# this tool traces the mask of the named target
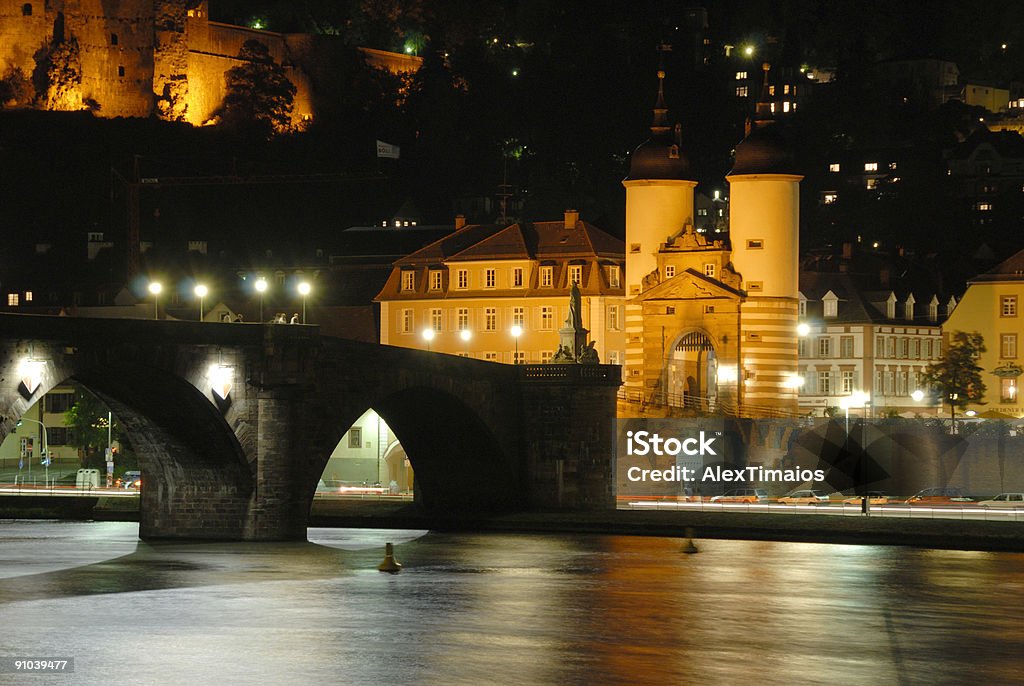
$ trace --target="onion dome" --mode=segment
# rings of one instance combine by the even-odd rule
[[[657,74],[659,79],[657,100],[653,112],[653,121],[651,127],[651,137],[637,148],[631,155],[629,175],[626,180],[655,179],[696,180],[688,159],[682,152],[680,144],[680,128],[677,124],[674,129],[668,125],[667,111],[664,100],[663,83],[665,76],[664,70],[659,70]]]
[[[779,130],[771,114],[769,95],[768,76],[769,65],[765,63],[762,67],[764,71],[764,79],[761,97],[753,120],[748,122],[747,136],[736,146],[734,166],[727,176],[747,174],[796,174],[794,152]]]

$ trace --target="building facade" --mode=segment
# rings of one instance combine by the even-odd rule
[[[422,349],[497,362],[526,364],[549,361],[560,345],[559,331],[568,316],[570,286],[577,283],[582,297],[582,320],[602,362],[621,365],[625,349],[623,243],[580,219],[576,211],[567,211],[563,221],[519,223],[504,227],[489,225],[458,225],[455,232],[397,261],[376,301],[380,303],[380,343]]]
[[[970,280],[965,294],[946,322],[943,333],[948,334],[955,331],[976,332],[982,335],[986,349],[978,361],[986,387],[986,393],[982,402],[969,407],[979,413],[1014,418],[1024,417],[1024,405],[1021,401],[1019,391],[1023,373],[1020,343],[1024,338],[1024,321],[1021,317],[1020,308],[1024,298],[1024,251],[1020,251],[993,269]]]

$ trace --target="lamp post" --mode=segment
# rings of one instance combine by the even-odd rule
[[[39,425],[40,431],[37,435],[41,440],[41,450],[42,462],[45,468],[45,476],[46,486],[49,487],[48,469],[49,463],[48,442],[48,438],[45,425],[40,421],[23,417],[16,422],[16,427],[20,427],[23,422],[27,421]],[[31,476],[31,458],[29,464],[29,470]]]
[[[513,362],[515,364],[519,364],[518,351],[518,341],[523,331],[522,327],[517,324],[512,326],[510,331],[515,340],[515,354]]]
[[[469,356],[468,349],[468,344],[472,337],[472,332],[468,329],[462,329],[460,332],[460,337],[464,343],[464,348],[465,356],[468,357]]]
[[[265,278],[261,277],[257,279],[254,285],[255,290],[259,293],[260,300],[259,317],[259,322],[262,323],[264,318],[264,295],[268,288],[268,284]]]
[[[200,311],[199,321],[203,321],[204,317],[204,300],[208,292],[208,287],[202,284],[195,285],[194,294],[199,297],[200,303]]]
[[[430,351],[430,345],[435,335],[435,331],[431,328],[427,328],[422,331],[422,337],[426,343],[427,347],[427,351]]]
[[[307,282],[304,281],[299,283],[297,288],[299,293],[302,297],[302,323],[306,324],[306,300],[311,291],[311,285]]]
[[[154,319],[159,319],[159,295],[162,291],[162,283],[153,281],[149,283],[148,288],[149,292],[154,296]]]

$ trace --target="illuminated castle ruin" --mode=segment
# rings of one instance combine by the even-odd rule
[[[263,43],[297,89],[292,116],[293,125],[313,118],[310,80],[297,65],[300,56],[309,53],[313,37],[305,34],[279,34],[209,21],[206,0],[0,0],[0,78],[23,77],[34,84],[42,108],[54,110],[90,109],[100,117],[156,117],[199,125],[209,122],[225,96],[225,72],[238,64],[241,47],[250,38]]]

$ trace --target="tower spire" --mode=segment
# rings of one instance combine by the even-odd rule
[[[659,59],[659,68],[657,72],[658,82],[658,91],[655,105],[653,109],[653,121],[650,129],[653,136],[662,136],[669,132],[670,128],[668,121],[668,109],[665,104],[664,95],[664,82],[665,76],[664,57],[665,53],[671,51],[671,45],[664,43],[660,43],[657,49],[660,54]]]
[[[771,66],[767,61],[762,64],[763,76],[763,80],[760,98],[756,106],[755,121],[761,122],[771,120],[772,118],[769,80],[768,76]]]

